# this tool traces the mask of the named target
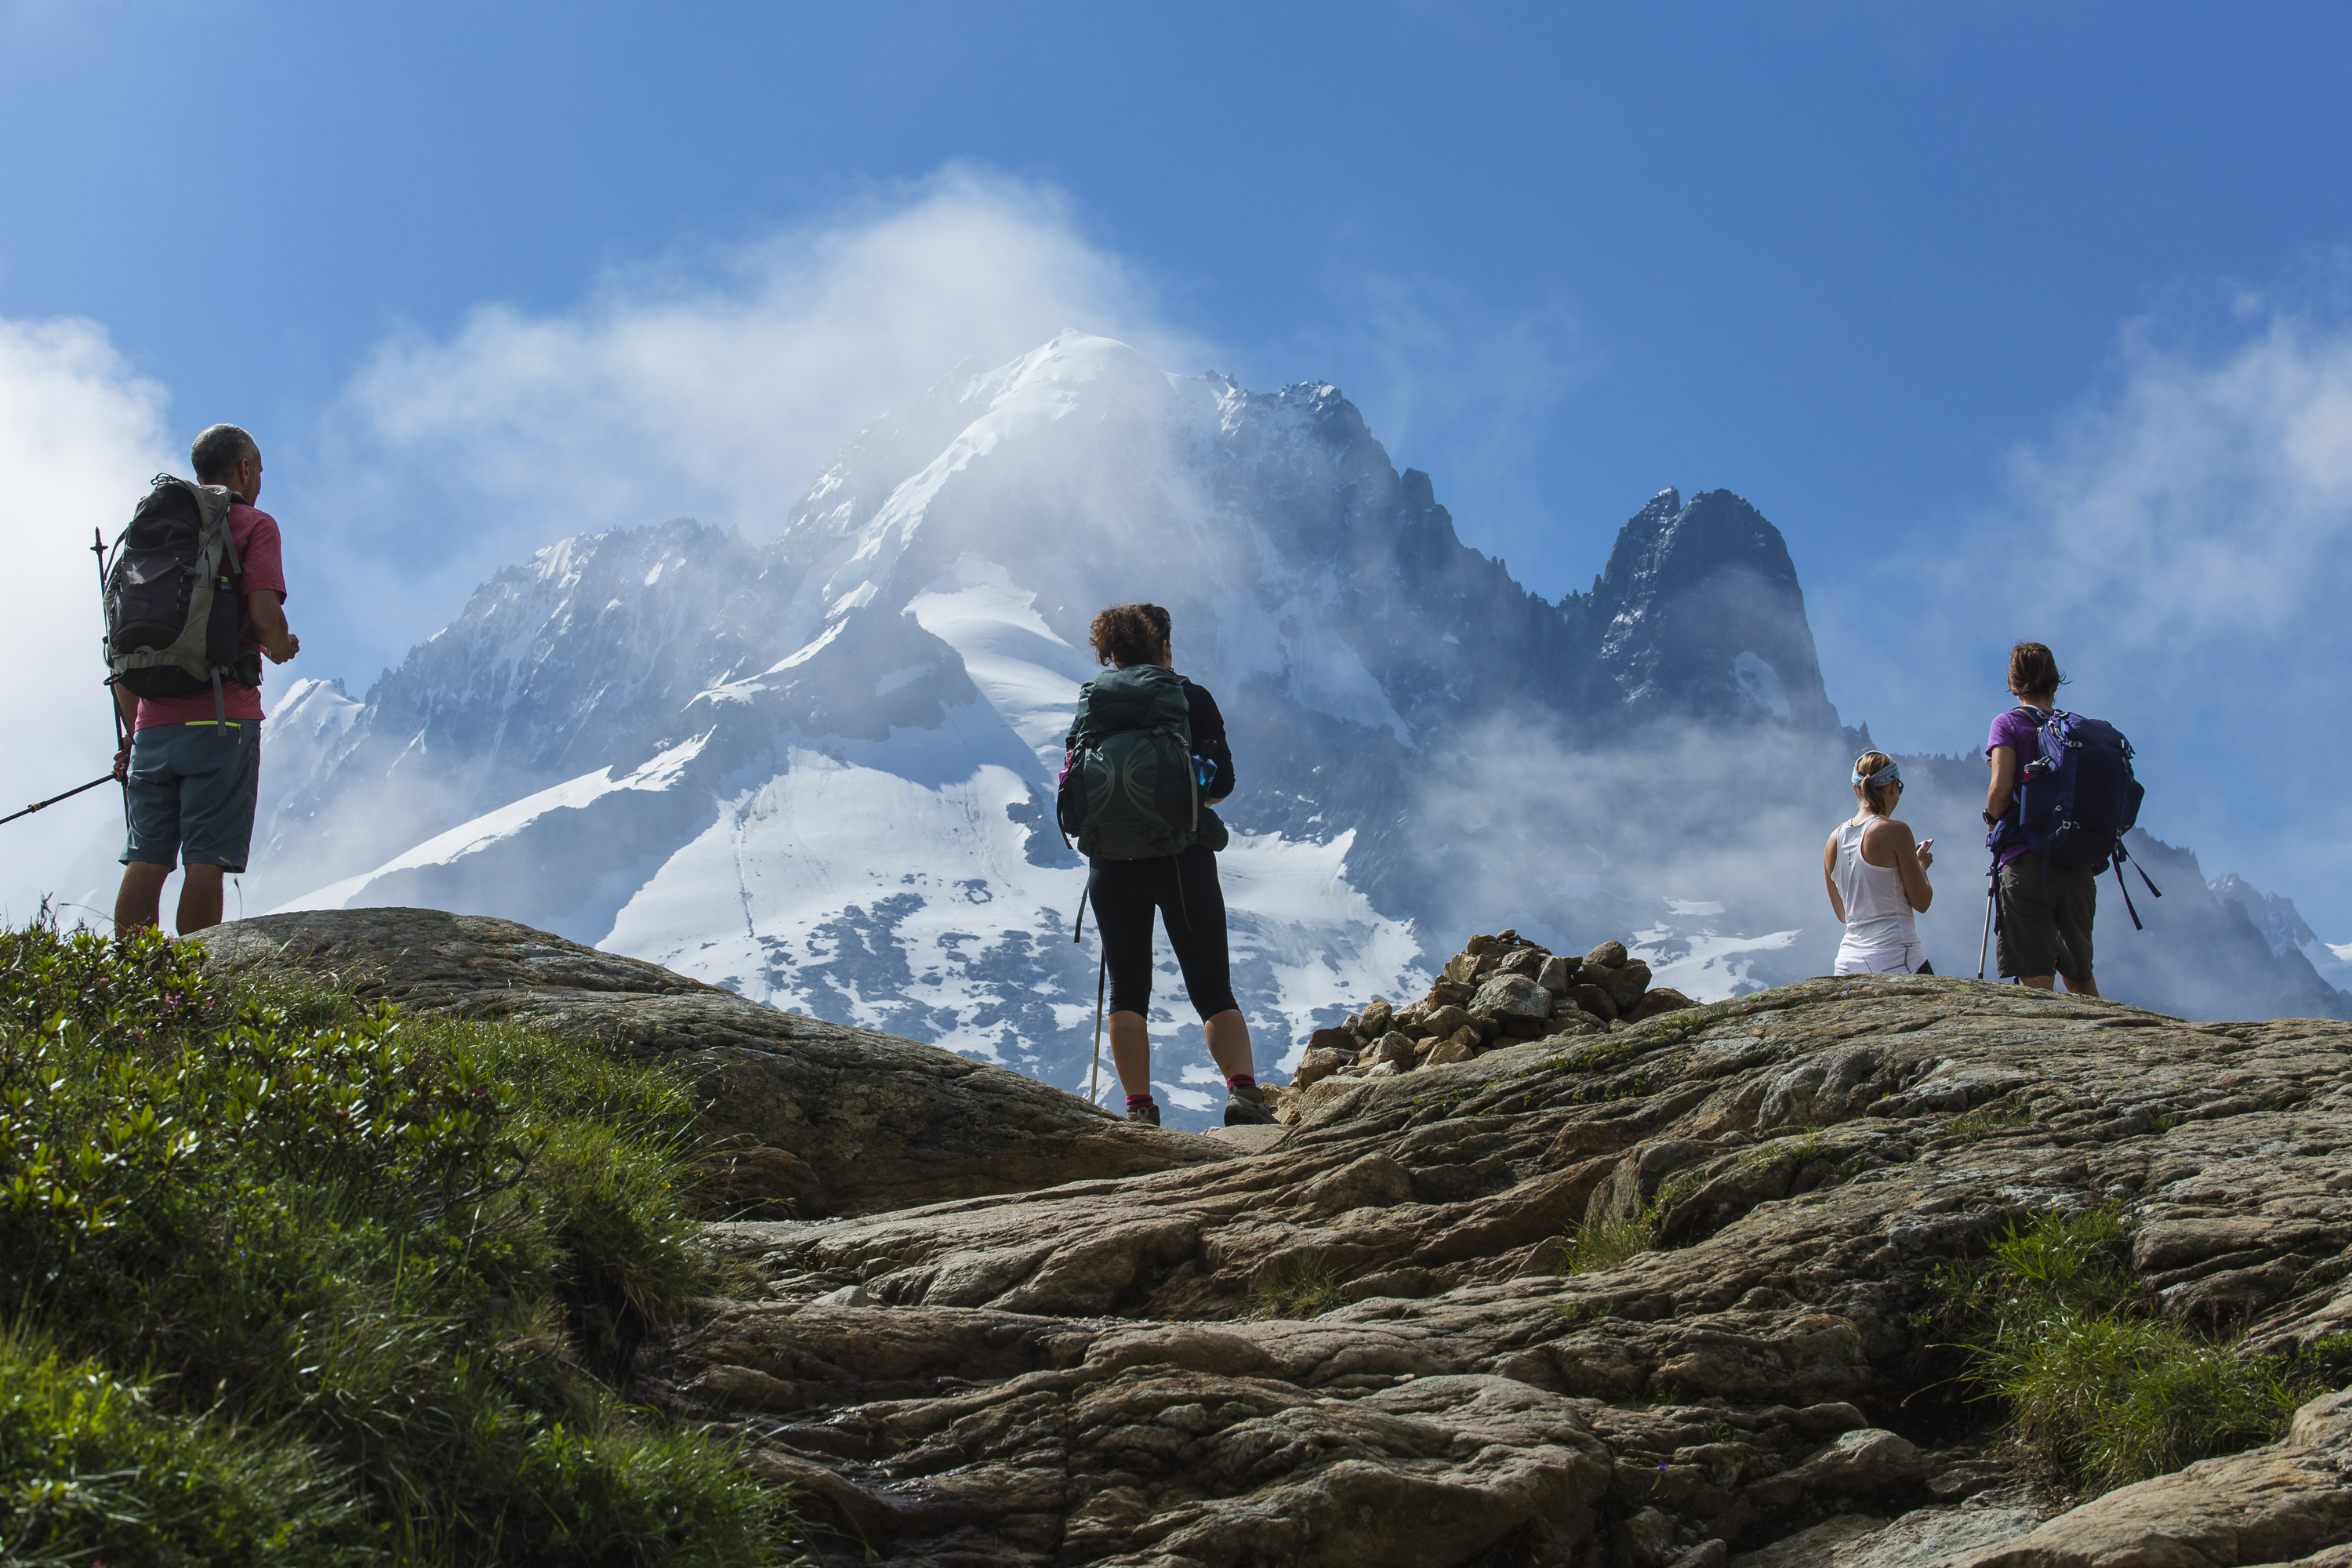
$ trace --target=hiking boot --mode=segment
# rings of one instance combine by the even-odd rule
[[[1156,1127],[1160,1126],[1160,1111],[1156,1102],[1129,1108],[1125,1116],[1128,1121]]]
[[[1266,1104],[1263,1091],[1255,1085],[1234,1087],[1230,1091],[1223,1120],[1226,1126],[1273,1124],[1276,1120],[1274,1113]]]

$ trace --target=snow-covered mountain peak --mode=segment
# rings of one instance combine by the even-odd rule
[[[565,541],[483,584],[456,622],[414,649],[358,706],[320,697],[302,768],[271,763],[276,897],[297,903],[410,902],[503,914],[676,966],[779,1004],[911,1034],[1071,1081],[1091,1010],[1091,952],[1067,940],[1085,871],[1052,824],[1052,788],[1077,689],[1095,670],[1087,626],[1103,605],[1148,598],[1171,609],[1179,668],[1213,690],[1228,720],[1239,778],[1225,865],[1238,987],[1276,1065],[1334,1000],[1411,987],[1418,918],[1473,903],[1519,916],[1534,895],[1468,877],[1454,847],[1529,811],[1490,796],[1466,815],[1433,806],[1432,785],[1475,780],[1498,731],[1520,737],[1513,765],[1569,737],[1601,738],[1659,715],[1815,734],[1830,715],[1785,544],[1737,497],[1663,492],[1624,529],[1593,594],[1547,604],[1458,538],[1425,473],[1398,469],[1339,389],[1320,380],[1256,394],[1221,375],[1171,375],[1118,341],[1070,331],[1004,365],[965,364],[848,444],[762,546],[687,521]],[[1171,969],[1154,1019],[1166,1029],[1187,1018]]]

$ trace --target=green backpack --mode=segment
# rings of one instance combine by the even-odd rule
[[[1057,821],[1081,854],[1105,859],[1141,859],[1179,855],[1196,842],[1223,836],[1203,826],[1216,821],[1203,805],[1192,761],[1185,687],[1181,679],[1160,665],[1141,664],[1099,675],[1081,688],[1066,770],[1057,797]]]

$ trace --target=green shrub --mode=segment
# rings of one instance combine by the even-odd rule
[[[0,933],[0,1289],[17,1319],[5,1364],[16,1427],[0,1458],[0,1556],[40,1551],[79,1563],[400,1561],[452,1563],[758,1563],[777,1505],[720,1445],[626,1408],[606,1383],[636,1342],[695,1291],[704,1271],[678,1193],[693,1107],[672,1079],[593,1047],[507,1026],[411,1020],[331,991],[221,985],[196,969],[190,952],[150,932],[125,942],[37,928]],[[97,1436],[76,1444],[31,1436],[60,1405],[41,1391],[78,1380]]]
[[[2119,1211],[2109,1205],[2074,1215],[2050,1213],[2005,1232],[1983,1264],[1947,1268],[1937,1277],[1951,1315],[1971,1334],[1969,1380],[2009,1406],[2011,1433],[2028,1452],[2076,1484],[2099,1492],[2276,1438],[2297,1405],[2317,1390],[2277,1358],[2246,1355],[2153,1314],[2124,1259],[2129,1234]]]
[[[1639,1215],[1571,1226],[1559,1247],[1559,1273],[1568,1275],[1593,1273],[1611,1268],[1655,1246],[1654,1215],[1646,1210]]]
[[[1265,1315],[1287,1318],[1311,1318],[1342,1303],[1340,1286],[1323,1254],[1310,1251],[1292,1254],[1262,1271],[1253,1282],[1253,1291]]]

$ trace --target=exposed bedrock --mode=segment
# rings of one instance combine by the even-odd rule
[[[505,920],[397,907],[275,914],[227,923],[204,933],[210,963],[233,971],[337,981],[419,1011],[503,1019],[594,1038],[680,1071],[701,1100],[714,1184],[730,1211],[804,1215],[860,1214],[991,1192],[1026,1191],[1076,1179],[1163,1170],[1223,1157],[1223,1149],[1183,1135],[1132,1126],[1038,1080],[917,1042],[776,1010],[644,961],[602,952]]]
[[[2323,1020],[2197,1026],[2115,1005],[1955,980],[1870,977],[1807,983],[1595,1034],[1545,1038],[1350,1085],[1260,1148],[1178,1138],[1224,1157],[1184,1168],[1090,1177],[845,1217],[715,1224],[712,1243],[757,1275],[756,1299],[707,1301],[637,1361],[637,1397],[740,1434],[761,1471],[799,1486],[827,1535],[808,1547],[814,1561],[912,1564],[1556,1564],[1561,1567],[2108,1568],[2340,1562],[2352,1535],[2352,1398],[2319,1398],[2280,1441],[2069,1506],[2001,1447],[1937,1331],[1935,1271],[2035,1214],[2114,1204],[2133,1226],[2129,1266],[2162,1314],[2315,1367],[2352,1325],[2352,1026]],[[980,1158],[997,1131],[979,1109],[928,1122],[936,1159]],[[1616,1226],[1653,1237],[1651,1247],[1563,1273],[1565,1236]],[[931,1075],[921,1093],[950,1104],[995,1079],[869,1064]],[[431,1005],[490,1008],[451,959]],[[795,1045],[773,1074],[849,1070]],[[846,1042],[854,1032],[790,1018],[777,1037]]]

